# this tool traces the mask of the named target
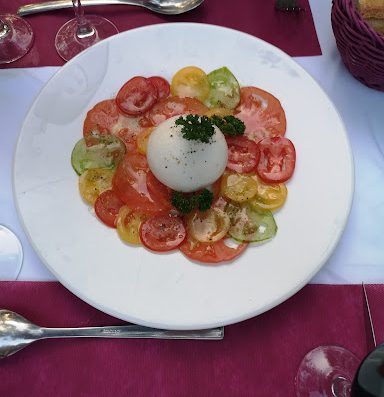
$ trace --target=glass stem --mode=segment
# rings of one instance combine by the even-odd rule
[[[93,27],[89,24],[84,16],[84,10],[80,0],[72,0],[74,10],[76,19],[77,21],[77,37],[80,39],[86,38],[94,35],[95,33]]]
[[[6,24],[0,19],[0,39],[4,38],[5,37],[9,34],[10,29],[8,25]]]
[[[332,384],[332,395],[335,397],[348,397],[350,396],[351,386],[351,382],[349,381],[345,378],[341,376],[338,376],[333,379]]]

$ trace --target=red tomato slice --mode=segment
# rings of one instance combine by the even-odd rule
[[[84,121],[83,128],[83,135],[86,141],[87,145],[92,145],[92,133],[101,134],[112,134],[113,127],[117,122],[119,118],[119,111],[117,106],[114,100],[104,100],[95,105],[91,110],[89,110]]]
[[[119,198],[129,207],[133,210],[139,210],[148,213],[156,213],[170,210],[172,207],[170,203],[168,189],[158,181],[149,171],[148,165],[145,156],[138,154],[128,154],[123,159],[118,166],[114,175],[112,183],[113,189]]]
[[[153,76],[148,78],[157,89],[158,93],[158,98],[161,99],[168,97],[170,93],[170,85],[168,81],[161,77],[157,76]]]
[[[259,150],[256,143],[242,136],[237,137],[225,137],[228,145],[228,159],[227,168],[236,172],[241,173],[247,173],[253,171],[258,163],[260,155]]]
[[[171,189],[162,183],[155,177],[153,173],[149,171],[147,174],[147,185],[148,191],[153,199],[160,207],[169,209],[173,207],[170,205],[171,199]]]
[[[157,102],[149,113],[149,118],[154,125],[158,125],[167,119],[177,115],[188,114],[194,114],[203,115],[209,110],[203,103],[196,99],[187,97],[183,98],[171,96]]]
[[[120,114],[118,121],[113,128],[113,134],[117,136],[126,144],[127,152],[136,152],[137,147],[136,142],[137,136],[153,124],[144,116],[131,116]]]
[[[232,248],[226,245],[224,240],[220,240],[214,243],[197,243],[193,241],[187,239],[179,248],[183,254],[190,258],[190,259],[205,263],[217,263],[231,260],[240,255],[246,248],[247,244],[243,243],[238,245],[234,248]]]
[[[240,103],[235,111],[235,116],[242,120],[246,124],[245,135],[251,140],[257,142],[263,138],[269,136],[284,136],[286,129],[286,122],[285,113],[281,105],[279,100],[269,93],[256,87],[242,87],[240,93]]]
[[[257,168],[257,173],[264,182],[271,183],[281,183],[287,181],[292,176],[295,167],[296,157],[295,149],[293,143],[288,139],[284,137],[273,137],[269,138],[265,138],[258,143],[260,154],[260,159]]]
[[[120,209],[124,204],[119,198],[113,190],[106,190],[99,195],[95,202],[94,206],[95,212],[98,218],[105,224],[110,227],[116,228],[116,220]]]
[[[184,240],[186,236],[186,230],[182,221],[179,217],[168,214],[162,214],[150,218],[141,224],[140,231],[140,238],[143,244],[148,248],[155,251],[168,251],[177,248]]]
[[[122,86],[116,97],[116,101],[117,105],[121,111],[129,115],[134,115],[132,116],[140,115],[151,109],[158,99],[158,94],[157,89],[153,83],[150,80],[140,76],[136,76],[131,79]]]

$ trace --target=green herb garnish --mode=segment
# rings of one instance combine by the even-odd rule
[[[211,118],[212,123],[214,124],[221,130],[223,134],[231,136],[236,136],[244,134],[245,129],[245,125],[242,120],[239,119],[231,115],[220,117],[214,114]]]
[[[172,192],[171,201],[172,205],[183,214],[186,214],[197,208],[201,211],[206,211],[211,207],[213,200],[213,193],[207,189],[204,189],[199,192],[188,196],[180,192],[174,191]]]
[[[180,116],[175,122],[175,124],[183,126],[181,132],[184,138],[188,140],[199,140],[204,143],[209,143],[210,139],[213,135],[215,131],[214,130],[211,120],[206,116],[190,115],[184,116],[186,117]]]
[[[230,136],[236,136],[244,134],[245,128],[243,121],[231,115],[223,117],[215,115],[210,118],[206,116],[190,115],[182,116],[175,120],[175,124],[182,126],[181,132],[183,137],[188,140],[199,140],[204,143],[209,143],[210,139],[214,133],[214,124],[221,130],[223,134]]]

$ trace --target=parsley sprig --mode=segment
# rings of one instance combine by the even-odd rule
[[[226,116],[222,117],[215,115],[214,114],[211,118],[212,123],[214,124],[221,130],[223,134],[231,136],[235,136],[244,134],[245,129],[245,125],[242,120],[239,119],[231,115]]]
[[[200,211],[206,211],[211,207],[213,200],[213,193],[207,189],[202,189],[200,192],[194,193],[191,195],[184,195],[183,193],[175,191],[172,192],[171,201],[172,205],[178,210],[182,213],[185,214],[189,213],[197,207]]]
[[[182,116],[175,120],[175,124],[182,126],[181,132],[183,137],[188,140],[199,140],[204,143],[209,143],[209,142],[215,131],[213,126],[215,125],[221,130],[224,135],[235,136],[244,134],[245,126],[241,120],[231,115],[222,117],[215,115],[211,117],[195,115],[191,115]]]
[[[184,117],[182,116],[175,120],[175,124],[183,126],[181,131],[184,138],[188,140],[199,140],[204,143],[209,143],[210,139],[215,133],[211,120],[206,116],[191,115],[191,114]]]

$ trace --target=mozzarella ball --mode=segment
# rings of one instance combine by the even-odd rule
[[[214,126],[215,131],[208,144],[194,140],[188,140],[183,137],[181,132],[182,126],[175,124],[175,120],[181,116],[175,116],[161,123],[151,134],[148,141],[147,154],[147,158],[150,169],[157,179],[167,186],[176,191],[185,192],[193,192],[208,186],[215,182],[223,173],[226,167],[228,159],[228,147],[224,136],[218,128]]]

